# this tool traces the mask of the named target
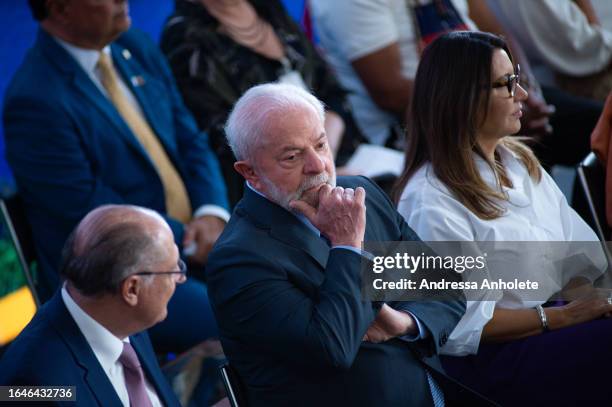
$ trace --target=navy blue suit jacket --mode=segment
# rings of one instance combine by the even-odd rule
[[[123,406],[110,381],[103,370],[91,348],[67,309],[59,291],[40,309],[32,320],[10,346],[0,361],[0,385],[33,385],[76,386],[76,406]],[[167,406],[181,406],[161,371],[158,364],[148,336],[145,331],[130,337],[130,341],[136,352],[149,382],[154,386],[161,401]],[[74,407],[75,402],[56,403]]]
[[[428,332],[427,339],[409,343],[397,338],[378,344],[363,342],[362,338],[378,312],[371,302],[361,300],[361,255],[346,249],[331,249],[294,215],[245,187],[245,193],[209,258],[207,268],[209,293],[220,329],[221,338],[226,356],[244,382],[250,406],[303,405],[426,406],[432,403],[423,361],[436,368],[440,368],[437,351],[445,342],[465,310],[465,301],[403,303],[401,308],[409,311],[417,317]],[[366,241],[419,240],[381,190],[366,178],[340,177],[337,184],[346,187],[364,186],[366,193]]]
[[[7,159],[13,171],[19,190],[23,197],[31,226],[44,279],[48,284],[45,297],[49,297],[58,286],[57,270],[62,245],[72,229],[87,212],[101,204],[124,203],[144,206],[165,214],[165,201],[162,183],[150,159],[118,112],[68,52],[41,28],[36,42],[10,84],[5,98],[4,119]],[[165,59],[155,44],[142,33],[130,29],[110,46],[115,66],[137,99],[147,120],[158,137],[185,183],[193,210],[204,204],[213,204],[228,208],[226,192],[217,161],[209,146],[206,133],[199,132],[191,115],[185,108]],[[176,220],[166,217],[178,243],[182,241],[183,226]]]

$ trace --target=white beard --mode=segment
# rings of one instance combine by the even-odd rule
[[[326,183],[333,187],[336,187],[336,179],[335,168],[333,168],[331,176],[324,172],[314,176],[310,176],[304,179],[296,191],[288,194],[283,191],[274,184],[267,178],[262,176],[260,181],[267,187],[267,192],[266,194],[269,199],[278,204],[289,211],[293,211],[289,205],[290,202],[294,200],[300,200],[305,192],[309,189]]]

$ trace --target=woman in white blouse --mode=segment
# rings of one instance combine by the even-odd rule
[[[513,65],[511,54],[504,40],[491,34],[476,32],[454,32],[441,36],[423,52],[416,78],[407,134],[406,167],[399,179],[396,191],[399,212],[424,241],[596,241],[596,235],[568,204],[550,176],[542,169],[531,150],[512,135],[520,131],[523,102],[528,94],[519,84],[519,67]],[[592,293],[561,306],[542,308],[543,301],[521,301],[519,297],[508,295],[489,301],[468,301],[467,311],[443,348],[445,367],[450,374],[504,405],[528,405],[541,403],[612,400],[612,387],[601,376],[585,371],[570,380],[568,371],[612,365],[612,320],[602,319],[612,313],[611,300]],[[538,272],[521,253],[515,253],[517,278]],[[605,261],[599,261],[598,272],[605,267]]]

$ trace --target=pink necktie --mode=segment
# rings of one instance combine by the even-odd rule
[[[153,407],[147,394],[145,386],[144,373],[136,353],[130,343],[124,342],[122,354],[120,355],[119,360],[124,365],[124,374],[131,407]]]

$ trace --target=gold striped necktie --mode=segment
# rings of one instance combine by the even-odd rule
[[[110,99],[146,152],[156,168],[164,189],[167,215],[186,224],[191,218],[191,207],[185,185],[175,167],[172,163],[158,138],[148,123],[144,118],[127,99],[119,86],[119,81],[117,73],[108,54],[101,52],[98,64],[101,75],[102,83],[107,92]]]

